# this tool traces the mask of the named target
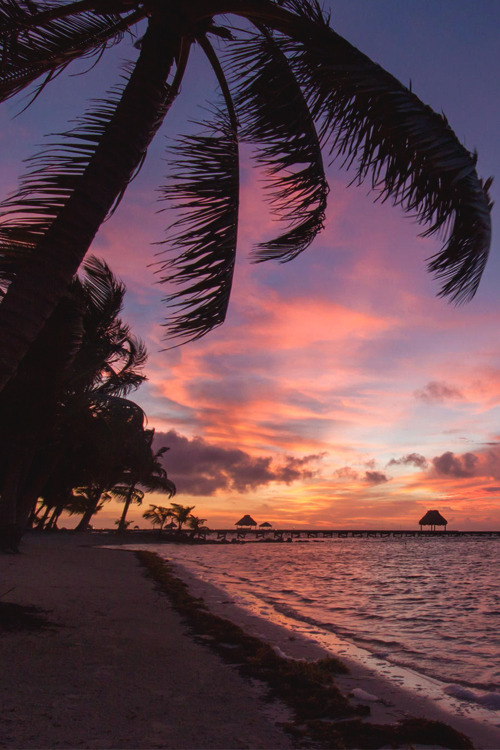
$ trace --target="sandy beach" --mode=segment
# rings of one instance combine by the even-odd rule
[[[24,538],[21,555],[2,556],[1,601],[39,607],[54,626],[40,631],[2,632],[0,686],[3,707],[0,713],[0,748],[217,748],[289,748],[295,746],[279,725],[292,717],[283,704],[265,702],[266,687],[245,678],[213,652],[195,640],[165,595],[158,592],[132,552],[115,547],[107,550],[96,546],[101,540],[94,535],[61,534],[52,536],[30,535]],[[500,730],[446,710],[424,696],[408,691],[352,661],[349,676],[335,678],[342,691],[371,707],[370,721],[391,724],[411,715],[444,721],[472,739],[475,747],[483,750],[500,748]],[[192,595],[203,596],[210,609],[277,647],[286,645],[286,655],[312,660],[324,657],[324,652],[317,646],[249,614],[220,597],[219,591],[183,573]]]
[[[88,535],[62,535],[47,537],[31,535],[22,542],[22,554],[0,557],[2,569],[0,592],[3,601],[39,607],[56,627],[38,632],[3,632],[0,641],[0,691],[1,695],[0,748],[289,748],[293,744],[280,729],[277,722],[290,718],[279,706],[264,703],[264,690],[246,680],[205,647],[194,642],[165,597],[158,593],[131,552],[90,547]]]

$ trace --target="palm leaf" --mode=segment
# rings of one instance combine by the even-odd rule
[[[125,284],[115,276],[105,261],[94,256],[90,256],[84,262],[82,269],[85,274],[81,281],[87,303],[86,313],[88,317],[92,316],[95,321],[95,326],[102,325],[106,326],[121,312],[126,291]]]
[[[129,501],[138,505],[141,505],[145,494],[141,489],[124,484],[116,484],[108,490],[112,496],[122,501]]]
[[[234,80],[238,83],[236,102],[241,126],[240,137],[254,144],[257,154],[257,160],[267,171],[272,208],[288,225],[287,231],[275,239],[259,244],[256,256],[258,261],[276,258],[283,262],[291,260],[308,247],[316,235],[323,227],[328,187],[324,173],[321,148],[313,120],[302,92],[284,54],[270,34],[262,27],[261,34],[237,42],[233,45],[230,57]]]
[[[96,14],[89,11],[51,20],[49,10],[58,7],[51,3],[20,3],[15,0],[0,0],[0,102],[14,95],[41,76],[46,75],[46,81],[52,78],[74,59],[100,55],[108,46],[120,42],[127,27],[135,20],[135,16],[124,19],[115,14]]]
[[[85,332],[84,343],[76,355],[73,370],[72,388],[84,387],[87,391],[91,390],[97,393],[123,396],[135,389],[146,379],[141,370],[147,359],[147,351],[144,343],[131,333],[130,326],[122,321],[118,316],[122,309],[126,287],[112,272],[104,261],[92,256],[83,265],[85,276],[80,282],[83,293],[84,307],[82,323]]]
[[[440,293],[460,302],[469,300],[475,293],[487,260],[491,240],[490,203],[488,193],[489,180],[484,186],[475,171],[476,158],[459,143],[444,117],[435,113],[397,80],[333,31],[322,16],[317,3],[288,0],[284,4],[298,16],[298,20],[290,22],[291,14],[280,29],[290,37],[284,47],[305,93],[313,115],[321,124],[321,134],[328,143],[331,153],[341,158],[345,167],[356,166],[355,182],[361,183],[367,178],[383,200],[390,199],[428,226],[424,235],[438,234],[444,237],[443,249],[430,259],[429,267],[443,283]]]
[[[41,237],[45,234],[66,206],[95,153],[108,124],[113,116],[122,91],[118,86],[111,93],[108,99],[100,102],[80,120],[78,126],[72,130],[59,134],[60,141],[51,143],[42,151],[36,154],[28,160],[28,171],[21,180],[18,190],[0,204],[0,274],[8,280],[23,263],[29,259]]]
[[[163,187],[163,199],[180,212],[179,219],[171,226],[164,243],[174,256],[160,264],[161,282],[170,282],[183,288],[167,297],[169,304],[175,311],[168,326],[170,336],[197,339],[224,321],[229,301],[235,261],[239,197],[238,145],[235,131],[227,113],[217,112],[214,119],[200,124],[204,129],[204,133],[180,138],[172,150],[172,166],[174,171],[168,185]]]

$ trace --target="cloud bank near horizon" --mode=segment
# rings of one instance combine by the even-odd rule
[[[289,485],[295,482],[313,478],[318,475],[318,464],[324,457],[320,454],[297,457],[286,455],[278,459],[272,456],[253,456],[240,449],[232,449],[211,443],[200,437],[189,438],[181,435],[174,430],[164,433],[156,432],[154,440],[154,448],[169,447],[164,462],[167,467],[169,477],[176,483],[178,492],[190,495],[208,497],[222,491],[245,493],[273,483],[282,483]]]

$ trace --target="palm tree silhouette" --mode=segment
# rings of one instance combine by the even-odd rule
[[[144,495],[142,491],[137,489],[137,485],[143,486],[146,490],[166,493],[170,497],[176,494],[176,486],[167,478],[167,474],[160,460],[168,448],[163,447],[153,452],[152,445],[155,433],[154,429],[143,430],[141,438],[135,443],[131,462],[120,481],[120,485],[112,488],[113,496],[120,496],[124,501],[124,508],[118,524],[118,531],[124,531],[126,527],[126,518],[131,502],[141,503]]]
[[[190,537],[192,538],[199,537],[203,532],[210,531],[205,525],[207,519],[206,519],[190,514],[187,520],[187,524],[190,530]]]
[[[171,507],[160,506],[155,504],[150,504],[150,506],[143,514],[143,518],[150,521],[153,526],[158,526],[161,533],[168,519],[173,517],[174,513]]]
[[[83,479],[69,476],[71,466],[76,461],[80,467],[85,459],[83,445],[90,451],[93,436],[99,436],[95,426],[103,425],[115,415],[132,415],[136,408],[140,439],[144,415],[141,409],[122,398],[146,379],[142,371],[147,357],[144,344],[131,333],[130,328],[120,317],[126,288],[112,273],[105,263],[92,257],[84,265],[85,275],[75,278],[44,328],[43,333],[32,346],[17,373],[0,395],[0,546],[3,535],[10,536],[9,529],[17,529],[14,536],[21,534],[37,498],[44,493],[56,511],[63,505],[76,482],[83,483]],[[71,448],[78,453],[77,459],[67,456]],[[104,435],[102,449],[105,462],[107,449]],[[91,461],[84,478],[91,474],[93,466]],[[103,416],[100,422],[91,420],[92,415]]]
[[[163,195],[181,212],[168,240],[168,256],[158,269],[161,280],[170,284],[168,334],[181,340],[200,337],[224,321],[229,300],[235,259],[238,213],[238,142],[254,143],[259,164],[268,174],[272,208],[285,223],[284,232],[256,247],[256,260],[290,260],[305,249],[322,228],[328,190],[321,153],[340,157],[344,166],[354,168],[354,182],[368,181],[376,193],[400,206],[423,223],[425,234],[445,234],[444,245],[429,261],[429,268],[442,282],[441,294],[461,302],[474,295],[487,259],[490,242],[490,206],[487,189],[475,172],[475,156],[460,145],[445,118],[422,103],[416,95],[335,32],[314,0],[113,0],[0,0],[0,98],[13,97],[35,82],[37,95],[73,61],[86,56],[97,59],[131,32],[139,35],[137,61],[125,68],[124,82],[91,108],[73,129],[60,135],[50,149],[35,156],[17,192],[3,203],[4,218],[0,231],[0,278],[6,292],[0,307],[0,390],[11,377],[72,279],[104,219],[109,216],[143,162],[149,145],[179,93],[192,47],[198,44],[216,75],[222,96],[198,135],[180,138],[170,181]],[[217,54],[212,39],[224,50]]]
[[[182,531],[184,524],[186,524],[190,518],[191,512],[196,506],[184,506],[178,503],[171,503],[172,512],[172,516],[177,523],[177,531],[180,532]]]

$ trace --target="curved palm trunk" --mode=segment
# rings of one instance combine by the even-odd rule
[[[52,505],[47,505],[45,508],[43,515],[39,518],[38,519],[36,526],[39,530],[43,530],[45,527],[47,523],[50,514],[53,509]]]
[[[93,516],[96,512],[102,495],[104,491],[104,487],[95,487],[92,491],[89,497],[88,506],[82,516],[81,520],[75,528],[75,531],[87,531],[89,528],[90,522]]]
[[[92,159],[67,203],[40,242],[30,261],[11,283],[0,307],[0,391],[15,373],[31,342],[35,340],[76,272],[103,221],[121,195],[144,156],[172,101],[166,80],[171,68],[177,41],[171,36],[162,20],[151,23],[143,40],[140,57],[125,89],[122,98]]]
[[[125,502],[123,511],[119,522],[117,531],[121,532],[126,530],[126,519],[129,508],[133,498],[133,494],[136,488],[136,484],[135,483],[130,486]]]
[[[73,306],[59,304],[25,359],[23,368],[0,395],[0,411],[4,429],[10,422],[12,434],[17,436],[4,449],[10,470],[0,483],[0,539],[19,539],[29,525],[38,499],[58,460],[57,451],[47,452],[46,447],[54,442],[54,434],[57,393],[75,354],[73,331],[81,332],[81,313]],[[41,529],[47,520],[45,515],[40,525]],[[17,425],[18,419],[22,426]]]

